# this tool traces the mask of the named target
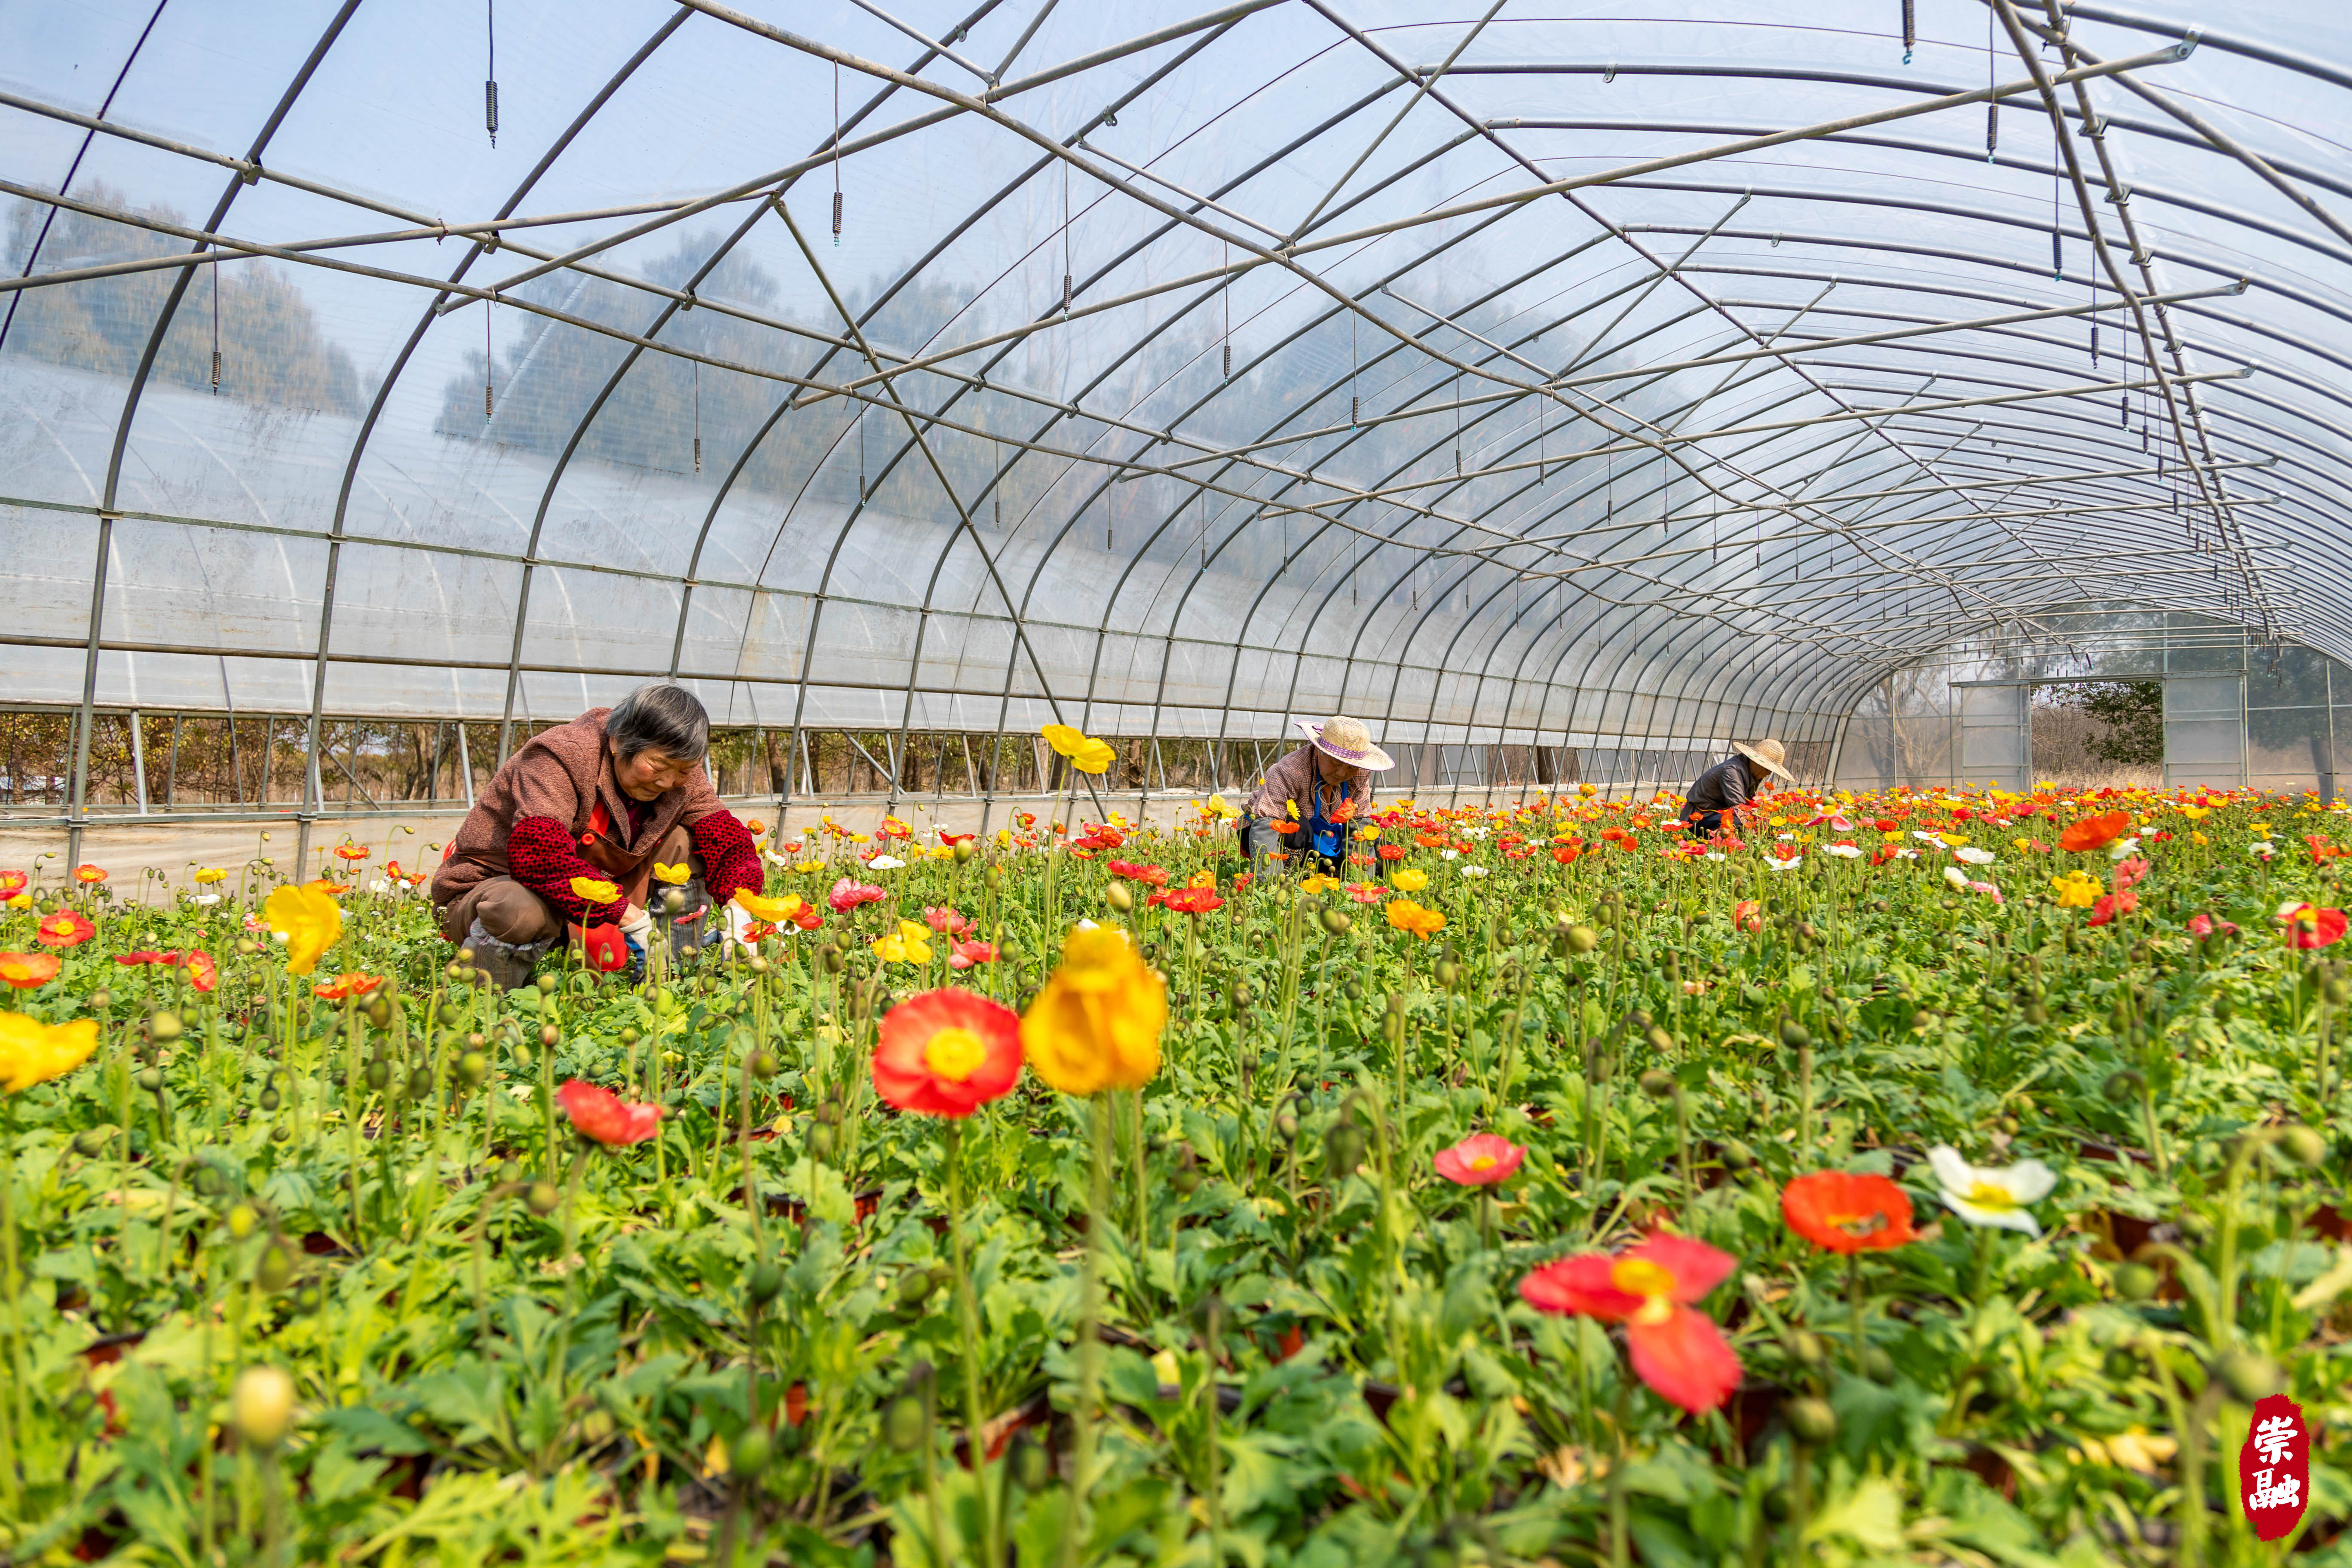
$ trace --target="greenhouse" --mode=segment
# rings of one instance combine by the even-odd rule
[[[2277,1],[1896,0],[1542,7],[1525,0],[817,0],[816,4],[89,0],[0,19],[0,1560],[1165,1564],[2352,1563],[2352,1109],[2339,1057],[2352,728],[2352,14]]]

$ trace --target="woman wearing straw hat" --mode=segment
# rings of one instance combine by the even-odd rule
[[[1254,862],[1276,849],[1298,857],[1295,864],[1313,859],[1328,874],[1344,877],[1351,820],[1372,797],[1370,774],[1393,767],[1392,759],[1371,741],[1363,722],[1342,715],[1319,723],[1307,720],[1295,721],[1309,741],[1269,767],[1250,802],[1246,846]]]
[[[1793,776],[1785,766],[1785,750],[1779,741],[1767,738],[1753,744],[1733,742],[1734,755],[1706,770],[1690,787],[1681,816],[1690,833],[1711,836],[1727,829],[1738,811],[1754,802],[1759,791],[1771,790],[1776,779],[1793,782]]]

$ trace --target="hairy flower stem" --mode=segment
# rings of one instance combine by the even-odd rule
[[[1058,1559],[1061,1568],[1077,1568],[1083,1540],[1082,1523],[1094,1470],[1101,1362],[1098,1325],[1103,1216],[1108,1212],[1112,1133],[1111,1111],[1108,1100],[1099,1093],[1091,1098],[1092,1169],[1087,1242],[1083,1256],[1077,1352],[1080,1371],[1078,1408],[1074,1414],[1074,1441],[1069,1500],[1063,1517]]]
[[[944,1125],[945,1161],[948,1171],[949,1231],[954,1291],[962,1341],[963,1389],[971,1467],[980,1504],[983,1560],[988,1568],[1002,1568],[1003,1552],[984,1429],[983,1342],[968,1257],[968,1244],[964,1230],[965,1202],[960,1119],[948,1118]]]
[[[1620,1368],[1612,1419],[1612,1434],[1616,1448],[1607,1477],[1610,1568],[1629,1568],[1631,1561],[1629,1544],[1629,1517],[1624,1474],[1631,1458],[1630,1419],[1633,1375],[1629,1368]]]

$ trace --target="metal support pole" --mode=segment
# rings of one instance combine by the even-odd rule
[[[129,710],[128,719],[137,815],[143,816],[149,813],[149,800],[145,770],[142,718],[140,710]]]
[[[173,718],[172,738],[168,762],[165,803],[167,809],[176,808],[176,780],[182,730],[184,721],[184,714],[175,713]]]
[[[461,719],[456,724],[458,758],[458,767],[462,788],[462,795],[468,812],[475,806],[475,797],[471,765],[465,722]]]

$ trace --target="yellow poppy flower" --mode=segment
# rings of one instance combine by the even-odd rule
[[[1423,890],[1428,885],[1428,874],[1422,869],[1406,868],[1396,870],[1391,879],[1393,885],[1401,891],[1411,893]]]
[[[272,932],[285,937],[289,973],[306,977],[341,934],[342,916],[336,900],[316,884],[287,885],[276,889],[264,903],[263,917]]]
[[[194,874],[193,880],[201,885],[208,885],[219,883],[226,879],[228,873],[225,868],[208,868],[197,869]]]
[[[868,946],[884,962],[914,964],[929,963],[932,955],[929,942],[932,934],[929,927],[920,922],[900,920],[895,931],[875,939]]]
[[[735,892],[730,901],[756,920],[771,924],[780,924],[797,914],[803,902],[798,897],[771,898],[747,890]]]
[[[652,871],[655,879],[663,883],[675,886],[683,884],[690,879],[690,864],[666,865],[657,861],[653,862]]]
[[[620,898],[620,889],[610,881],[584,877],[572,878],[569,885],[572,891],[585,902],[592,904],[607,904]]]
[[[1022,1019],[1021,1035],[1028,1063],[1048,1085],[1066,1094],[1089,1095],[1107,1089],[1138,1088],[1156,1075],[1160,1062],[1160,1038],[1168,1016],[1165,982],[1139,958],[1118,931],[1077,929],[1069,933],[1057,967]]]
[[[1076,770],[1092,774],[1102,774],[1116,756],[1116,751],[1107,742],[1086,735],[1073,726],[1048,723],[1041,728],[1041,734],[1058,754],[1069,759]]]
[[[15,1012],[0,1012],[0,1089],[12,1094],[61,1076],[82,1064],[94,1051],[98,1037],[98,1021],[86,1018],[52,1026]]]
[[[2061,908],[2090,908],[2095,903],[2100,892],[2100,884],[2082,871],[2074,870],[2051,879],[2051,885],[2056,892]]]

